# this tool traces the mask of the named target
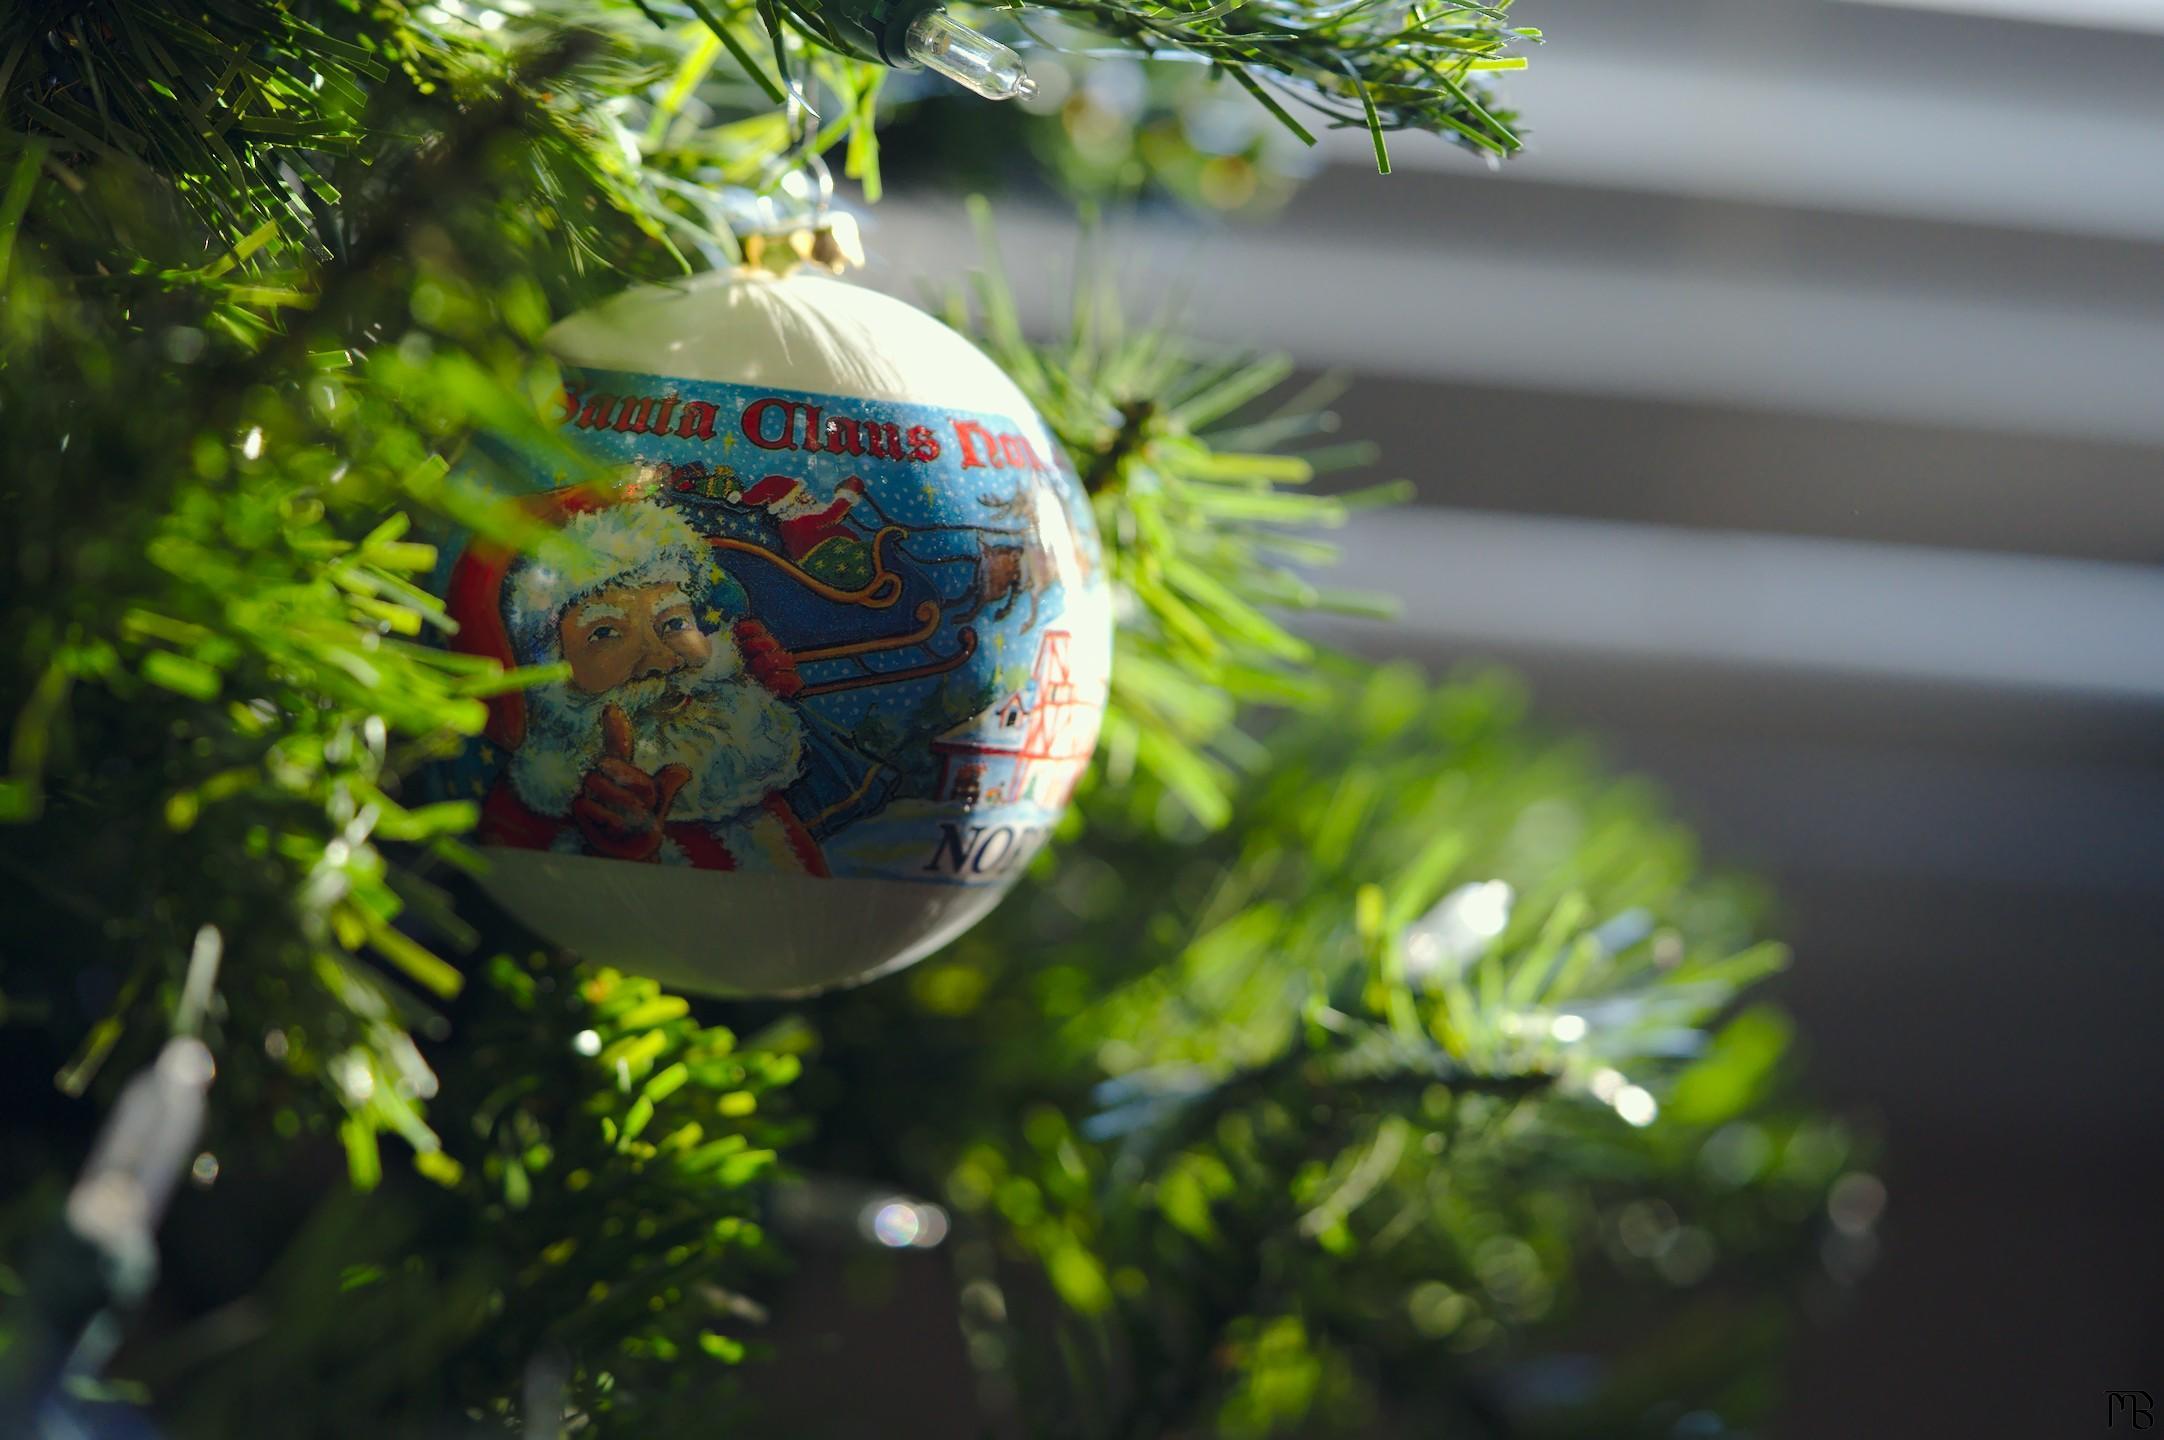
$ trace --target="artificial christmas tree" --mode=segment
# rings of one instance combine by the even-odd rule
[[[1783,1022],[1733,1001],[1777,962],[1746,889],[1700,877],[1691,841],[1644,797],[1531,734],[1507,680],[1428,681],[1318,653],[1272,612],[1318,604],[1316,529],[1362,501],[1298,488],[1341,450],[1312,395],[1269,404],[1287,370],[1123,326],[1109,289],[1085,277],[1069,336],[1026,338],[995,274],[943,311],[984,353],[936,395],[629,363],[619,326],[549,328],[636,284],[775,259],[729,223],[831,148],[874,198],[886,106],[920,106],[881,62],[915,60],[1026,92],[1006,51],[938,11],[797,4],[131,3],[17,5],[0,19],[0,440],[7,455],[8,775],[0,782],[7,1286],[0,1392],[8,1433],[235,1435],[277,1417],[319,1435],[906,1433],[1669,1433],[1759,1411],[1787,1293],[1836,1252],[1820,1221],[1855,1142],[1786,1097]],[[877,474],[810,472],[583,446],[576,422],[649,437],[669,397],[575,370],[680,378],[672,438],[696,381],[954,409],[1061,473],[1015,527],[1061,576],[1060,595],[984,550],[973,602],[1028,631],[1101,586],[1117,620],[1096,764],[1019,894],[905,975],[813,1001],[691,1002],[614,960],[606,933],[555,950],[487,899],[506,883],[471,840],[644,876],[665,855],[772,853],[768,879],[839,888],[778,760],[711,817],[697,766],[654,749],[640,708],[599,699],[551,800],[463,772],[564,686],[613,690],[564,648],[622,620],[574,613],[610,583],[639,592],[656,656],[729,655],[760,715],[819,684],[822,642],[721,604],[762,564],[846,595],[881,583],[859,510],[899,508]],[[1512,120],[1480,82],[1534,38],[1497,7],[1062,4],[1046,7],[1107,44],[1194,58],[1300,138],[1290,98],[1338,124],[1434,131],[1491,155],[1516,149]],[[852,719],[872,780],[969,808],[1020,784],[962,742],[1056,698],[1034,651],[989,687],[942,675]],[[975,1382],[918,1424],[846,1403],[887,1337],[850,1330],[847,1290],[934,1267],[905,1333],[951,1335]],[[816,972],[672,972],[707,989],[806,989],[920,949],[915,942]],[[1587,1349],[1611,1363],[1560,1391],[1534,1383],[1543,1356]],[[768,557],[708,570],[723,508]],[[829,353],[901,374],[864,335]],[[693,282],[754,296],[798,282],[739,277]]]

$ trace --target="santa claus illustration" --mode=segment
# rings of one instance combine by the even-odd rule
[[[480,833],[489,843],[714,869],[756,868],[827,874],[820,847],[783,795],[806,767],[805,723],[788,699],[803,688],[791,657],[756,619],[708,629],[708,546],[678,512],[638,490],[636,499],[570,490],[536,498],[533,508],[553,511],[573,545],[570,559],[521,557],[482,542],[469,547],[454,570],[447,594],[461,649],[518,664],[565,662],[570,678],[493,700],[488,738],[510,753],[507,766],[484,801]]]
[[[852,513],[865,498],[865,482],[853,474],[842,481],[831,499],[822,501],[814,496],[803,482],[787,475],[769,475],[742,492],[745,505],[762,508],[774,522],[787,557],[820,580],[847,587],[863,583],[872,572],[868,545],[852,525]]]

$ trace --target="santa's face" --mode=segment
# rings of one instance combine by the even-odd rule
[[[740,650],[727,632],[700,632],[682,584],[605,587],[567,606],[556,627],[572,677],[530,691],[528,733],[511,760],[510,778],[523,801],[541,814],[565,814],[585,776],[605,755],[603,713],[612,705],[622,711],[632,733],[632,763],[651,773],[675,763],[692,771],[670,810],[670,820],[722,820],[736,815],[789,785],[803,772],[803,723],[793,708],[745,673]]]
[[[606,587],[565,609],[557,627],[563,655],[571,669],[571,684],[585,693],[609,691],[630,681],[663,677],[707,663],[713,653],[710,639],[697,628],[688,595],[678,584],[668,583]]]

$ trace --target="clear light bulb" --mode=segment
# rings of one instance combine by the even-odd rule
[[[998,100],[1026,98],[1034,93],[1037,85],[1025,71],[1016,52],[950,16],[945,10],[936,8],[921,13],[910,24],[905,35],[905,49],[909,57],[987,99]]]

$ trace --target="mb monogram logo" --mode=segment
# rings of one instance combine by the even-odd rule
[[[2107,1392],[2106,1405],[2106,1428],[2142,1431],[2156,1429],[2155,1409],[2150,1392],[2139,1390],[2116,1390]]]

